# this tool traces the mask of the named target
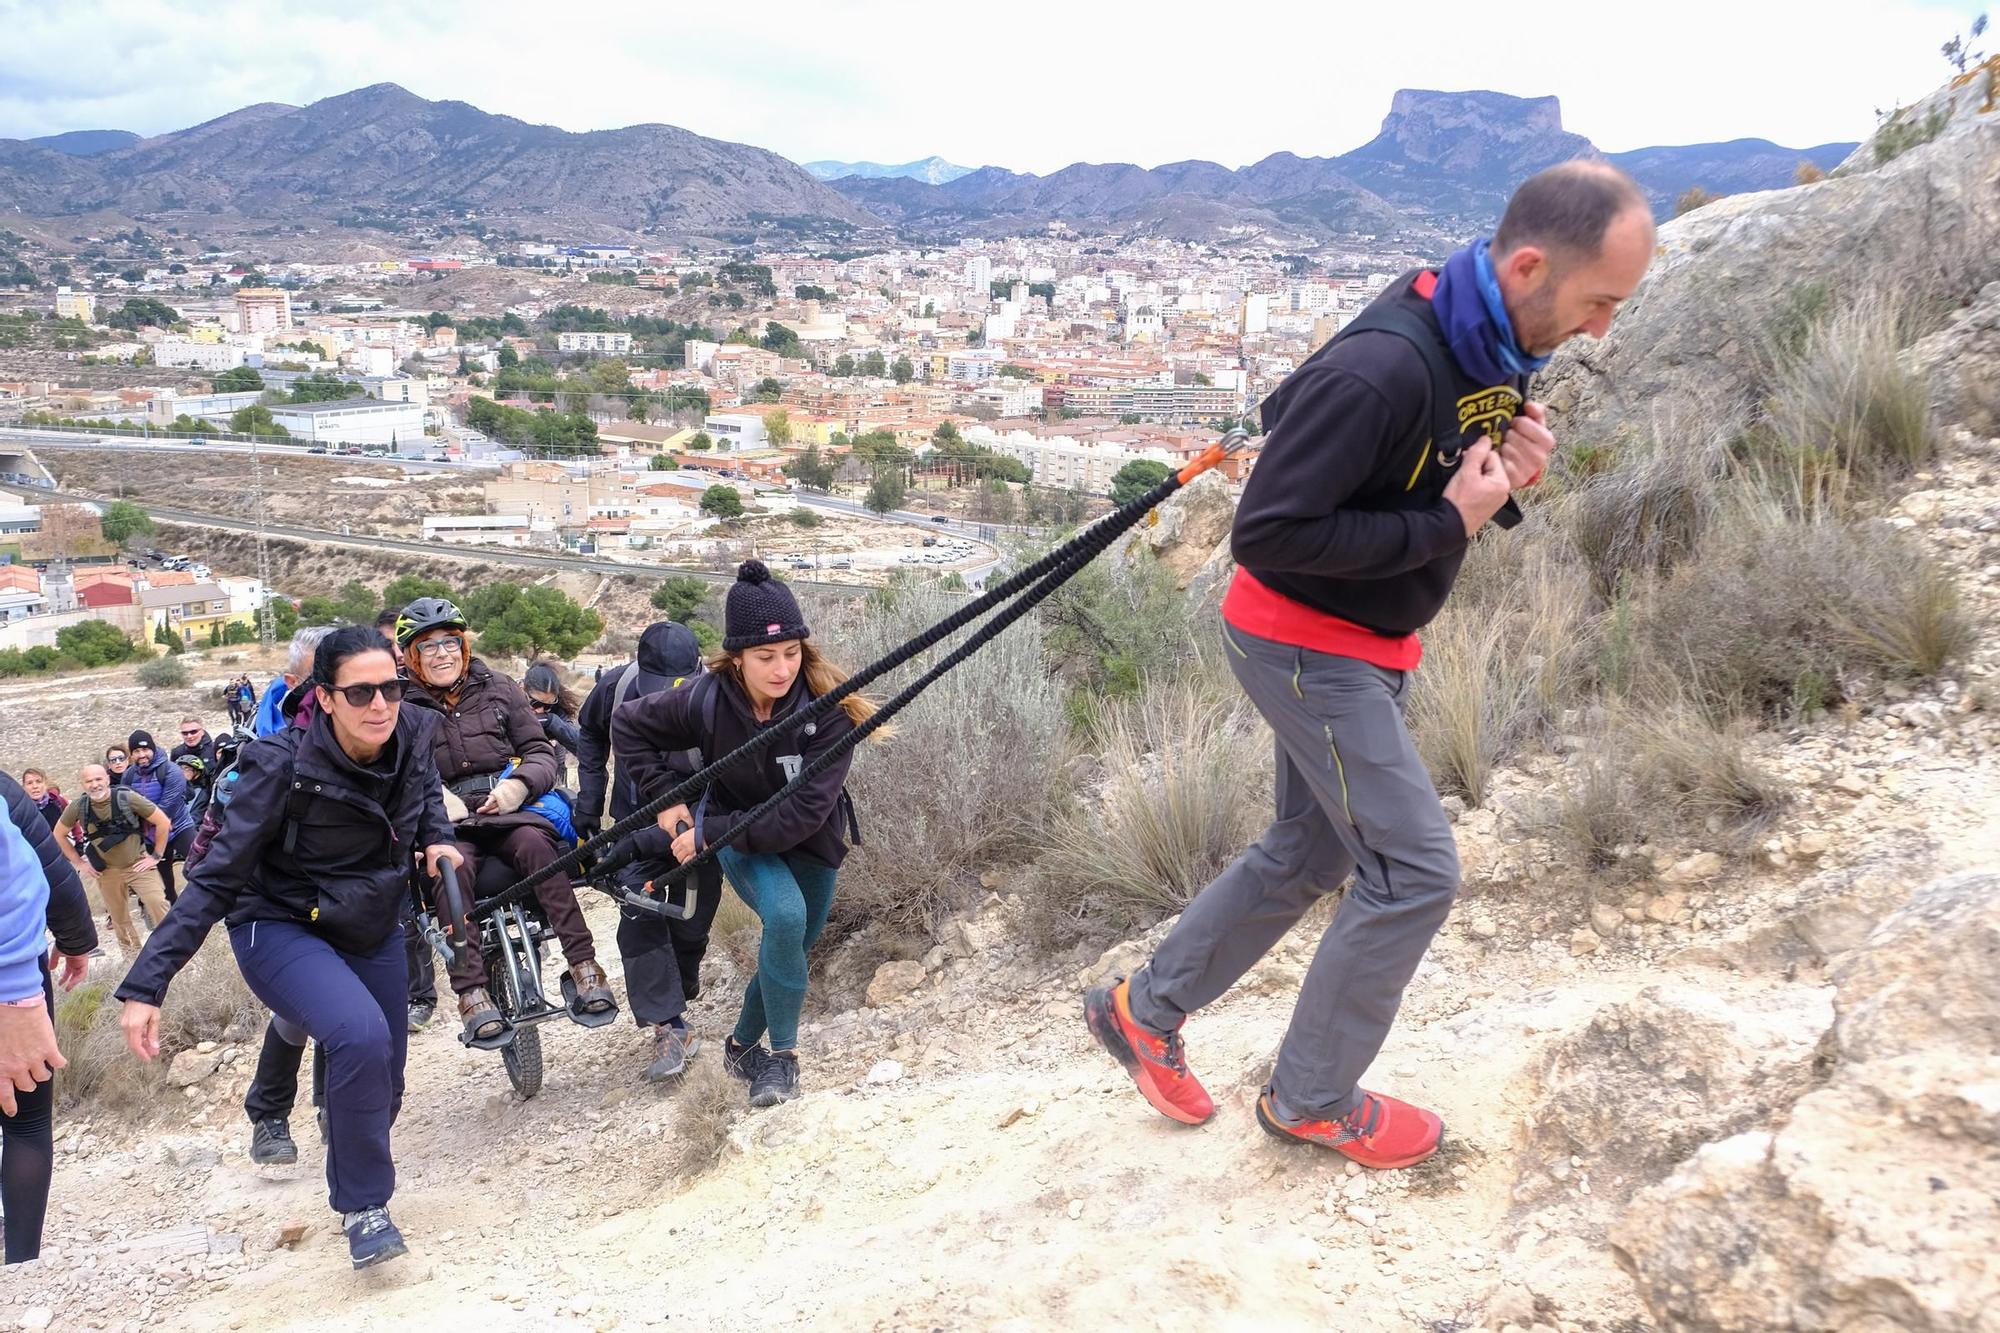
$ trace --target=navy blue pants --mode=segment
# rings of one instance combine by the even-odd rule
[[[246,922],[230,930],[231,945],[246,982],[275,1015],[307,1033],[325,1051],[328,1134],[326,1161],[332,1208],[344,1213],[387,1204],[395,1188],[390,1131],[402,1099],[407,1041],[407,972],[401,931],[391,928],[371,955],[350,954],[339,950],[308,928],[291,922]]]

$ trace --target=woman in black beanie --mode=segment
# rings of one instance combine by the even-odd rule
[[[825,924],[854,816],[843,786],[851,755],[845,756],[745,829],[742,818],[877,710],[858,694],[843,701],[842,708],[801,728],[751,763],[726,768],[692,808],[679,804],[658,816],[659,835],[641,834],[642,843],[656,835],[683,864],[709,845],[727,842],[717,857],[736,890],[763,922],[757,971],[747,988],[735,1032],[725,1044],[725,1066],[749,1084],[751,1105],[769,1106],[798,1095],[797,1030],[806,990],[806,952]],[[726,599],[724,650],[709,661],[709,672],[681,686],[632,699],[613,711],[612,748],[626,761],[641,799],[650,799],[673,786],[672,755],[695,747],[711,758],[727,754],[844,681],[847,674],[816,652],[797,600],[760,560],[743,563]]]

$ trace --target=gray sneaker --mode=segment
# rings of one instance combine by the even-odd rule
[[[699,1051],[701,1042],[699,1037],[671,1024],[659,1024],[654,1027],[652,1041],[653,1059],[642,1076],[647,1082],[660,1082],[675,1078],[684,1072],[689,1059]]]

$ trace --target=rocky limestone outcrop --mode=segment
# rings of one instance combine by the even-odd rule
[[[1814,283],[1836,300],[1861,296],[1878,285],[1948,287],[1969,296],[2000,275],[2000,112],[1984,111],[1982,102],[1960,111],[1935,141],[1911,147],[1891,161],[1796,188],[1726,197],[1661,226],[1658,254],[1644,283],[1602,342],[1580,337],[1564,347],[1536,382],[1536,394],[1556,412],[1559,434],[1578,443],[1651,427],[1660,406],[1690,399],[1721,416],[1754,395],[1770,337]]]
[[[1649,988],[1626,1002],[1604,1006],[1584,1028],[1551,1045],[1543,1061],[1514,1198],[1533,1208],[1561,1203],[1568,1216],[1543,1221],[1544,1228],[1601,1235],[1618,1217],[1634,1192],[1661,1179],[1708,1141],[1762,1124],[1809,1090],[1816,1080],[1815,1058],[1833,1018],[1831,995],[1825,988],[1761,989],[1723,985],[1668,984]]]
[[[1214,559],[1228,560],[1228,540],[1237,504],[1222,473],[1210,470],[1195,479],[1158,508],[1111,549],[1116,560],[1129,562],[1143,549],[1171,574],[1177,588],[1185,590]]]
[[[1970,1333],[1994,1328],[2000,1305],[2000,1188],[2000,874],[1974,873],[1938,880],[1923,888],[1835,966],[1835,1070],[1826,1085],[1799,1099],[1778,1123],[1711,1143],[1657,1187],[1641,1192],[1612,1236],[1619,1255],[1661,1327],[1700,1333],[1785,1329],[1896,1330],[1900,1333]]]
[[[1969,307],[1954,314],[1947,326],[1923,339],[1902,354],[1903,365],[1928,377],[1933,408],[1939,421],[1959,424],[1980,436],[2000,436],[2000,282],[1989,283]]]

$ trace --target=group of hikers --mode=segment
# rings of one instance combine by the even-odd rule
[[[371,625],[299,632],[285,670],[255,710],[257,738],[225,758],[184,722],[181,751],[162,759],[144,731],[82,773],[86,814],[49,816],[46,774],[1,780],[14,820],[0,828],[0,1168],[9,1261],[34,1256],[49,1171],[48,1081],[63,1062],[50,1029],[51,973],[74,985],[96,943],[77,874],[93,874],[122,946],[139,940],[118,898],[135,891],[153,928],[116,991],[131,1050],[153,1059],[171,980],[220,921],[246,981],[273,1014],[248,1098],[253,1161],[296,1161],[287,1123],[307,1038],[325,1054],[326,1176],[357,1268],[406,1252],[387,1209],[396,1181],[389,1134],[402,1099],[407,1041],[436,1005],[429,956],[413,927],[412,873],[429,884],[450,864],[469,888],[490,858],[525,877],[808,705],[847,677],[822,654],[790,589],[750,560],[727,592],[722,650],[704,660],[690,630],[669,621],[647,627],[632,662],[603,672],[581,700],[551,663],[534,662],[519,685],[476,657],[464,616],[447,600],[425,597]],[[1200,1126],[1217,1112],[1190,1065],[1181,1033],[1188,1017],[1219,997],[1320,899],[1346,885],[1253,1116],[1265,1132],[1383,1170],[1413,1165],[1439,1150],[1440,1116],[1360,1083],[1395,1019],[1404,989],[1453,902],[1460,874],[1451,829],[1402,719],[1422,629],[1444,603],[1472,539],[1521,519],[1513,496],[1539,483],[1555,442],[1527,380],[1571,336],[1602,336],[1654,253],[1651,205],[1629,179],[1605,163],[1574,162],[1536,174],[1515,193],[1495,234],[1397,282],[1264,401],[1265,443],[1234,520],[1235,573],[1222,607],[1229,663],[1276,738],[1275,817],[1266,832],[1191,902],[1144,967],[1085,996],[1087,1026],[1163,1116]],[[644,1077],[671,1080],[698,1051],[686,1020],[724,876],[762,921],[758,959],[721,1058],[759,1107],[797,1096],[807,953],[825,925],[854,823],[845,755],[762,815],[746,817],[875,711],[858,693],[753,760],[728,766],[696,801],[667,809],[625,845],[619,881],[641,889],[708,850],[686,919],[623,910],[616,935],[628,1006],[650,1039]],[[569,878],[555,873],[534,886],[585,1012],[616,1004]],[[448,976],[469,1043],[506,1036],[475,947]],[[561,795],[566,755],[579,762],[574,797]]]

